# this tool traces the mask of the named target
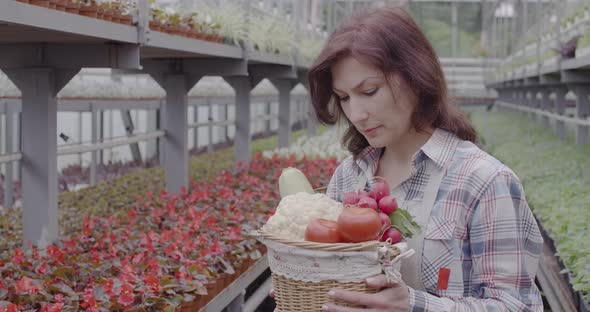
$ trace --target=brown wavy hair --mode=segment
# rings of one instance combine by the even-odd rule
[[[411,124],[416,131],[420,131],[429,126],[445,129],[455,134],[461,139],[475,142],[477,137],[474,128],[460,110],[448,100],[447,88],[443,72],[433,47],[418,26],[404,9],[397,7],[387,7],[358,13],[345,19],[330,36],[325,46],[308,72],[309,90],[317,118],[322,124],[333,125],[344,115],[337,96],[333,92],[331,68],[339,59],[350,56],[362,63],[369,64],[381,69],[386,78],[393,74],[398,74],[414,95],[417,101],[415,109],[411,117]],[[369,145],[366,139],[354,126],[350,126],[344,135],[342,142],[355,157]]]

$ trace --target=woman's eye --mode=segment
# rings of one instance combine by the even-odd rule
[[[348,96],[344,96],[342,97],[338,97],[339,101],[342,102],[346,102],[349,98]]]
[[[371,96],[375,94],[376,94],[376,93],[378,90],[378,88],[373,89],[368,91],[363,92],[363,94],[367,96]]]

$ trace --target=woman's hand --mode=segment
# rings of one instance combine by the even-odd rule
[[[339,306],[332,304],[325,304],[322,308],[323,311],[338,312],[354,312],[369,311],[392,312],[405,312],[409,311],[409,293],[408,288],[403,282],[392,284],[387,282],[385,275],[381,274],[367,279],[367,286],[380,290],[379,292],[372,294],[335,289],[327,294],[334,299],[356,305],[364,306],[364,308],[355,308]]]

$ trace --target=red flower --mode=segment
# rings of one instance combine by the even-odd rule
[[[60,303],[62,302],[51,305],[43,305],[41,309],[41,312],[61,312],[64,306],[64,303]]]
[[[34,271],[40,274],[44,274],[43,275],[47,273],[47,265],[46,261],[42,261],[37,267]]]
[[[93,297],[92,297],[80,304],[81,307],[86,308],[86,311],[91,312],[98,312],[100,311],[96,299]]]
[[[19,294],[34,294],[38,293],[41,289],[39,285],[33,284],[33,280],[30,278],[26,277],[22,277],[21,279],[17,281],[16,286],[16,293]]]
[[[86,236],[90,236],[91,232],[94,227],[94,221],[90,219],[91,218],[87,215],[86,214],[83,218],[83,231]]]
[[[99,309],[97,301],[94,295],[94,290],[92,285],[88,285],[84,290],[83,297],[83,302],[79,305],[86,309],[86,311],[91,312],[99,312]]]
[[[114,281],[112,278],[108,278],[103,284],[102,286],[105,292],[109,297],[113,297],[116,295],[117,295],[114,291]]]
[[[65,246],[67,251],[70,252],[71,252],[75,251],[76,247],[76,241],[73,239],[69,239],[71,240],[66,240],[64,243]]]
[[[134,303],[135,297],[134,299],[133,289],[132,285],[128,283],[124,283],[121,288],[121,294],[118,299],[118,303],[119,303],[125,306],[129,306]]]
[[[15,250],[15,254],[12,259],[12,263],[16,265],[19,265],[25,262],[24,252],[19,248],[16,248]]]
[[[4,312],[19,312],[17,305],[10,303],[8,305],[3,308],[5,309],[0,311]]]
[[[235,240],[239,241],[243,240],[243,238],[241,234],[241,230],[239,227],[233,226],[229,228],[229,239],[231,240]]]
[[[160,283],[159,277],[158,279],[155,275],[149,275],[144,278],[144,282],[149,288],[152,292],[156,293],[160,292],[161,288]]]
[[[51,259],[60,263],[64,263],[65,262],[65,258],[66,252],[63,251],[59,249],[60,248],[54,245],[49,245],[47,248],[47,254],[50,258]]]
[[[129,209],[128,212],[129,222],[130,224],[134,224],[137,216],[135,209]]]

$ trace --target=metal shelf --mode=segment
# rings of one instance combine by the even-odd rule
[[[575,58],[562,61],[562,64],[561,69],[564,70],[586,69],[590,69],[590,55],[586,55],[584,56]]]
[[[224,44],[177,36],[155,31],[151,31],[149,35],[149,40],[147,45],[141,48],[141,54],[142,58],[166,58],[177,57],[181,58],[194,57],[219,57],[237,59],[243,58],[243,51],[240,47]]]
[[[94,43],[114,41],[125,43],[138,43],[138,35],[136,27],[110,22],[32,5],[10,0],[2,0],[0,4],[0,43],[50,42],[59,43]]]
[[[268,261],[266,253],[253,265],[249,269],[243,273],[235,280],[231,284],[225,288],[205,306],[198,311],[202,312],[217,312],[221,311],[231,303],[235,299],[242,294],[245,289],[268,268]]]
[[[293,66],[293,60],[290,56],[281,55],[266,53],[258,51],[249,51],[249,63],[266,63],[284,65]]]

